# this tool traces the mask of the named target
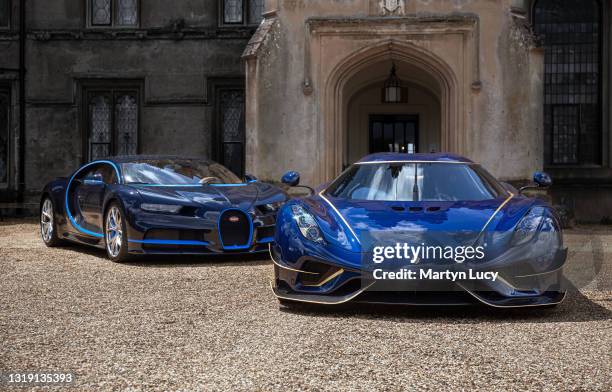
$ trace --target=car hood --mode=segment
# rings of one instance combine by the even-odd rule
[[[524,214],[532,203],[526,198],[513,198],[509,200],[505,195],[499,198],[483,201],[418,202],[393,202],[359,201],[340,199],[327,196],[328,201],[335,207],[364,245],[369,241],[380,241],[382,237],[386,241],[392,242],[403,237],[402,233],[429,233],[425,235],[439,236],[442,232],[452,236],[459,233],[466,240],[470,238],[475,239],[483,229],[492,230],[506,230],[513,227]],[[496,212],[503,204],[503,208]]]
[[[230,207],[245,210],[249,210],[255,205],[278,202],[286,200],[286,196],[280,189],[268,184],[260,183],[247,183],[249,184],[223,185],[218,186],[208,185],[204,185],[200,187],[183,187],[179,186],[173,187],[152,186],[132,185],[142,197],[144,202],[172,204],[186,205],[198,207],[205,207],[210,210],[219,210]]]

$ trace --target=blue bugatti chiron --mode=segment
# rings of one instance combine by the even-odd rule
[[[290,201],[279,211],[275,239],[270,248],[275,270],[274,292],[282,304],[310,303],[334,305],[350,302],[421,305],[459,305],[483,303],[493,307],[554,306],[565,298],[565,290],[562,269],[567,257],[558,216],[543,199],[523,196],[525,189],[551,186],[552,181],[545,173],[537,172],[534,177],[535,184],[518,191],[509,184],[500,182],[479,165],[463,157],[450,154],[414,154],[380,153],[368,156],[348,168],[335,180],[318,188],[311,196]],[[288,172],[282,181],[291,186],[299,185],[299,173]],[[373,256],[387,256],[383,263]],[[405,254],[412,249],[414,257]]]
[[[222,165],[211,161],[165,156],[135,156],[93,161],[81,167],[68,177],[53,180],[43,188],[40,206],[40,235],[47,246],[55,246],[66,240],[106,249],[108,257],[113,261],[124,262],[133,254],[196,254],[249,253],[267,251],[268,245],[273,239],[277,210],[287,199],[287,194],[277,187],[258,181],[250,175],[244,182]]]

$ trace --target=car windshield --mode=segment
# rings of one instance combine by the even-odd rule
[[[227,168],[217,163],[203,161],[191,160],[160,159],[158,160],[146,160],[122,164],[122,172],[125,184],[173,185],[178,186],[208,184],[240,184],[241,180]]]
[[[353,166],[341,176],[328,188],[327,193],[334,197],[356,200],[373,201],[479,201],[493,199],[505,193],[503,188],[494,178],[478,165],[470,164],[442,163],[407,163],[387,163],[357,164]]]

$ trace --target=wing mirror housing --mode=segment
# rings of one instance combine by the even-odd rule
[[[536,172],[534,175],[533,181],[540,187],[544,188],[548,188],[552,186],[553,182],[551,178],[547,173],[541,172]]]
[[[300,175],[298,172],[294,171],[289,171],[282,176],[281,181],[282,183],[291,187],[295,187],[299,186],[300,180]]]
[[[97,186],[101,186],[105,185],[105,183],[102,175],[98,173],[95,174],[86,176],[83,180],[83,184],[88,185]]]
[[[519,193],[523,193],[525,190],[534,189],[546,189],[552,186],[553,182],[550,176],[546,173],[538,171],[534,173],[533,179],[534,185],[529,185],[521,188]]]
[[[244,179],[246,183],[253,183],[258,181],[257,177],[251,174],[247,173],[246,175],[245,173]]]
[[[298,172],[294,171],[289,171],[282,176],[281,181],[284,184],[290,187],[295,187],[304,188],[308,190],[310,194],[311,195],[315,193],[314,189],[310,187],[300,185],[300,175]]]

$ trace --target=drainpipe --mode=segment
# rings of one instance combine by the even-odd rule
[[[19,68],[19,115],[20,133],[18,147],[18,177],[19,181],[18,188],[18,195],[19,201],[23,202],[25,197],[25,166],[26,126],[26,65],[25,63],[26,59],[26,0],[21,0],[19,7]]]

